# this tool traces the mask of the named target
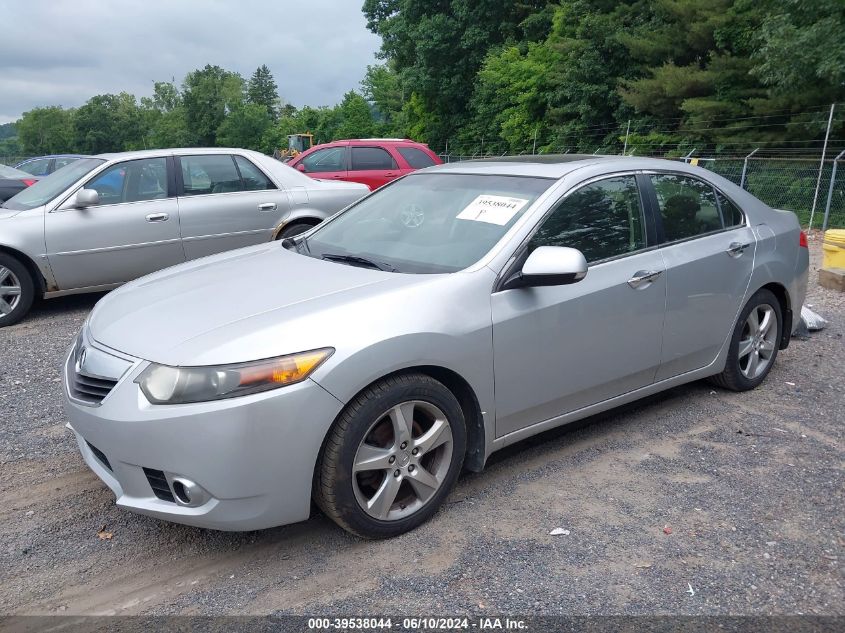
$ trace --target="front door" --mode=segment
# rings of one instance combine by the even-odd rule
[[[634,175],[621,175],[594,181],[567,195],[545,219],[527,245],[527,251],[542,245],[577,247],[585,256],[590,267],[584,280],[570,285],[514,289],[493,293],[492,302],[497,437],[651,384],[659,365],[666,287],[665,269],[660,252],[650,246],[642,198]]]
[[[178,207],[168,182],[168,159],[163,157],[118,162],[96,175],[85,184],[84,188],[97,190],[100,203],[86,208],[74,208],[71,201],[45,215],[45,237],[48,256],[59,289],[64,290],[127,282],[141,276],[184,261],[184,253],[180,239]]]
[[[743,215],[733,203],[707,183],[689,175],[667,174],[649,174],[654,204],[659,209],[658,222],[665,245],[661,250],[667,269],[667,308],[663,339],[663,359],[656,380],[662,380],[707,366],[714,361],[732,331],[750,280],[756,248],[756,240],[752,229],[746,225]]]

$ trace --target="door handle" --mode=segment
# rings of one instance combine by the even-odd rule
[[[385,174],[385,177],[389,178],[393,178],[397,177],[398,174],[394,173],[389,173]]]
[[[146,221],[151,222],[163,222],[169,220],[169,215],[166,213],[153,213],[146,216]]]
[[[734,257],[738,257],[742,255],[745,249],[749,247],[751,243],[746,243],[732,242],[726,252],[729,256]]]
[[[268,211],[277,210],[277,204],[272,202],[265,202],[267,203],[262,203],[258,205],[258,209],[263,212]]]
[[[655,280],[663,271],[659,270],[655,271],[650,271],[642,270],[635,273],[634,276],[627,281],[629,286],[636,289],[645,287]]]

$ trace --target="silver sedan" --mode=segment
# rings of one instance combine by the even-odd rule
[[[419,171],[381,189],[300,237],[237,251],[172,268],[125,285],[99,302],[70,349],[64,372],[66,411],[84,459],[126,509],[186,524],[226,530],[250,530],[305,520],[313,500],[343,528],[366,537],[387,537],[410,530],[433,515],[464,468],[480,472],[491,453],[524,438],[689,381],[705,378],[738,392],[759,386],[790,339],[806,289],[809,253],[795,214],[771,209],[727,180],[697,167],[661,160],[604,157],[573,157],[558,163],[474,162],[445,165]]]
[[[15,323],[25,316],[35,298],[107,290],[146,274],[195,258],[302,233],[370,191],[365,185],[343,182],[316,181],[271,158],[248,150],[191,148],[110,154],[78,159],[6,201],[0,208],[0,327]]]

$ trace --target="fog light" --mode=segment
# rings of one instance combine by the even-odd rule
[[[207,493],[196,483],[184,477],[173,477],[172,482],[172,488],[177,502],[181,505],[193,507],[199,506],[206,502],[208,497]]]

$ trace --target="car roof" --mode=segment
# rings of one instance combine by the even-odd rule
[[[129,152],[107,153],[99,154],[93,157],[107,160],[145,158],[173,155],[179,156],[186,155],[209,154],[230,154],[234,153],[243,154],[255,154],[255,151],[236,148],[229,148],[217,147],[211,148],[196,147],[192,148],[174,148],[128,151]]]
[[[611,155],[562,154],[554,155],[508,156],[445,163],[420,170],[416,173],[450,173],[492,175],[526,176],[559,179],[576,170],[587,166],[603,164],[614,170],[660,169],[661,170],[690,171],[687,165],[679,161]]]
[[[49,155],[45,155],[32,157],[24,160],[20,164],[34,160],[50,159],[57,158],[67,158],[65,157],[81,158],[88,157],[88,155],[78,154],[53,154]]]

